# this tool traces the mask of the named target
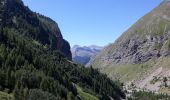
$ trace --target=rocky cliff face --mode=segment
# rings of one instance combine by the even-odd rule
[[[96,45],[89,46],[85,46],[83,47],[77,45],[73,46],[73,48],[71,49],[72,53],[72,57],[73,61],[77,63],[86,65],[90,60],[92,57],[93,57],[103,49],[103,47],[95,46]]]
[[[110,78],[115,79],[115,78],[125,82],[125,86],[128,90],[132,88],[132,84],[136,86],[138,90],[143,89],[165,93],[170,89],[166,88],[170,86],[170,78],[169,80],[170,72],[169,62],[170,56],[170,0],[164,0],[161,4],[152,11],[144,16],[140,19],[129,29],[125,32],[124,32],[120,38],[118,38],[116,42],[103,49],[91,62],[92,62],[92,66],[96,68],[99,68],[101,72],[106,73]],[[163,80],[167,78],[166,82]],[[167,86],[164,85],[166,84]]]
[[[134,64],[143,63],[148,61],[152,59],[159,59],[157,58],[168,56],[170,53],[169,49],[170,49],[170,0],[166,0],[163,2],[156,8],[154,10],[143,17],[133,25],[130,29],[123,33],[123,35],[113,44],[112,44],[104,49],[96,58],[93,62],[98,65],[101,65],[101,67],[109,65],[122,64]]]
[[[68,58],[71,59],[71,54],[70,47],[69,43],[65,40],[63,38],[59,28],[56,22],[49,18],[31,11],[29,8],[25,7],[22,1],[20,0],[0,0],[0,19],[1,25],[16,28],[20,28],[20,33],[28,37],[32,37],[35,41],[39,42],[46,46],[48,46],[52,49],[54,50],[58,50],[64,55]]]

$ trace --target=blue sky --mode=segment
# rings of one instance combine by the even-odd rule
[[[51,18],[57,22],[58,23],[61,30],[63,36],[70,44],[72,46],[76,44],[83,46],[94,45],[104,46],[114,42],[119,36],[141,17],[147,13],[160,4],[161,0],[23,0],[26,6],[27,6],[32,10],[36,12],[40,13]]]

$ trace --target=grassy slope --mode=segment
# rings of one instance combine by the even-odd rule
[[[107,74],[110,78],[114,79],[116,76],[120,81],[125,82],[135,80],[141,78],[145,76],[154,70],[160,67],[161,67],[165,68],[170,69],[170,57],[163,57],[165,58],[161,58],[156,61],[150,61],[146,63],[142,64],[131,64],[123,65],[109,66],[106,68],[101,69],[102,72]]]
[[[98,98],[90,94],[83,91],[81,87],[77,86],[77,88],[79,95],[82,99],[83,100],[100,100]]]
[[[102,72],[107,74],[108,75],[113,79],[116,77],[118,77],[116,78],[123,82],[130,81],[140,78],[142,76],[147,73],[148,70],[152,68],[151,63],[146,63],[144,64],[134,64],[120,65],[114,66],[107,68],[103,69]]]
[[[155,65],[155,67],[161,67],[170,69],[170,55],[169,57],[165,57],[160,59],[159,60]]]

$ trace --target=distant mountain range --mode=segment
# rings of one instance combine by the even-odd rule
[[[72,60],[77,63],[85,65],[89,62],[92,57],[93,57],[103,49],[103,47],[98,46],[94,45],[90,46],[82,46],[76,45],[71,49],[72,55]]]

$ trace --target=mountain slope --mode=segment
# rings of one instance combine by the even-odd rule
[[[170,1],[168,0],[164,0],[161,4],[136,22],[134,25],[125,32],[122,35],[116,42],[107,47],[99,54],[96,57],[92,62],[94,63],[92,64],[94,68],[99,68],[102,72],[107,73],[110,77],[115,78],[117,78],[115,76],[121,80],[126,82],[137,81],[141,81],[145,79],[146,77],[151,76],[151,80],[148,81],[144,86],[151,83],[150,82],[154,76],[158,76],[159,78],[160,73],[165,73],[162,69],[161,72],[157,74],[152,76],[160,67],[163,67],[157,62],[159,62],[163,59],[169,59],[170,51]],[[167,65],[168,61],[161,64],[163,65]],[[165,70],[169,65],[168,66],[164,66],[163,68]],[[168,74],[163,77],[167,76],[166,77],[170,74]]]
[[[58,27],[57,23],[56,23],[49,18],[46,17],[36,13],[31,12],[28,8],[23,6],[24,4],[19,0],[15,0],[18,2],[14,2],[13,0],[1,0],[1,13],[0,17],[1,21],[1,24],[4,24],[14,28],[20,28],[20,33],[25,36],[34,38],[37,41],[43,44],[44,45],[49,46],[51,49],[58,50],[71,60],[71,54],[70,47],[69,43],[65,40],[63,38],[59,28]]]
[[[92,57],[93,57],[103,49],[102,47],[96,46],[94,45],[86,47],[88,46],[85,46],[83,47],[76,45],[74,46],[73,46],[72,50],[71,48],[72,56],[73,61],[77,63],[86,65],[90,60]]]
[[[3,94],[9,94],[16,100],[84,100],[81,98],[76,86],[81,87],[82,91],[86,91],[84,93],[90,94],[99,99],[106,100],[103,98],[113,98],[117,100],[120,100],[121,98],[125,98],[125,96],[121,89],[120,83],[112,81],[104,75],[100,73],[96,70],[92,68],[85,68],[84,66],[80,66],[68,60],[66,57],[70,58],[69,52],[69,44],[62,37],[58,27],[57,27],[55,22],[50,19],[39,14],[33,12],[23,5],[23,2],[20,0],[0,0],[0,56],[0,91],[6,92]]]

